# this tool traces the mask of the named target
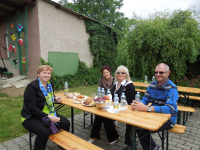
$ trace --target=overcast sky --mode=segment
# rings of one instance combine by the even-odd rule
[[[200,12],[200,0],[123,0],[123,4],[124,4],[120,11],[124,13],[126,17],[132,18],[133,11],[138,17],[147,18],[148,16],[148,14],[152,14],[156,12],[154,11],[163,11],[167,9],[171,11],[179,9],[184,10],[188,9],[191,6],[195,6],[195,10]],[[60,0],[51,0],[57,2]],[[68,0],[68,2],[71,2],[73,0]]]

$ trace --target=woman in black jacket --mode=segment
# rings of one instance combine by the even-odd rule
[[[54,90],[53,92],[54,85],[48,80],[51,78],[51,74],[53,70],[50,66],[46,65],[45,65],[38,67],[38,79],[35,80],[30,83],[29,84],[26,89],[24,93],[24,99],[23,108],[21,112],[22,118],[21,120],[24,127],[26,129],[37,135],[35,140],[34,149],[35,150],[44,150],[49,136],[50,134],[50,128],[45,126],[44,122],[42,120],[43,117],[48,117],[52,122],[57,123],[60,127],[62,129],[69,131],[70,125],[70,123],[68,119],[62,116],[55,112],[55,109],[53,105],[54,100],[59,102],[62,101],[61,97],[55,97],[54,94]]]
[[[124,91],[126,98],[128,104],[130,105],[135,98],[135,88],[130,78],[128,69],[124,66],[119,66],[116,71],[115,74],[115,82],[113,87],[111,90],[112,98],[114,98],[114,94],[118,94],[119,99],[119,103],[121,100],[121,96]],[[108,144],[110,145],[114,145],[119,139],[119,135],[115,128],[115,126],[113,120],[96,115],[95,118],[92,130],[90,137],[91,137],[88,142],[93,143],[100,139],[100,132],[102,123],[104,124],[105,130],[108,140]],[[128,127],[126,131],[126,132],[125,139],[127,139],[126,137],[129,136],[128,133]]]

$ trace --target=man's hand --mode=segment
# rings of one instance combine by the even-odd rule
[[[136,101],[133,100],[132,104],[131,102],[131,108],[134,110],[144,111],[148,111],[148,106],[143,104],[144,103]]]

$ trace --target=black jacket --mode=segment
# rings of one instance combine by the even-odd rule
[[[44,95],[40,89],[39,84],[39,83],[38,79],[37,79],[28,84],[28,85],[24,93],[24,100],[23,107],[21,112],[21,116],[24,118],[29,119],[32,115],[38,117],[39,119],[43,119],[42,118],[47,116],[49,115],[43,112],[42,111],[46,103],[46,100]],[[55,84],[51,83],[53,89],[54,89],[54,85]]]
[[[119,103],[121,100],[121,96],[124,91],[126,98],[128,104],[130,105],[135,98],[135,88],[132,82],[131,80],[131,82],[129,81],[130,82],[123,81],[121,85],[117,91],[115,91],[116,89],[116,81],[112,89],[111,90],[112,97],[114,100],[114,94],[118,94],[119,99]]]

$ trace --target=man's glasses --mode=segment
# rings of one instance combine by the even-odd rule
[[[162,74],[167,73],[169,71],[163,72],[156,72],[158,71],[154,72],[154,74],[159,74],[157,73]]]
[[[125,72],[117,72],[117,74],[125,74]]]

